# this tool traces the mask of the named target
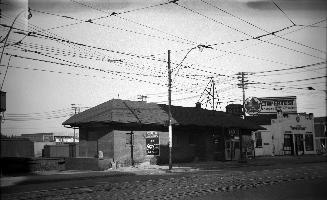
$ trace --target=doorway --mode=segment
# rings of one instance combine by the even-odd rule
[[[295,155],[303,155],[304,153],[304,142],[303,135],[301,134],[295,134]]]
[[[232,139],[230,140],[226,140],[225,143],[225,160],[237,160],[239,159],[240,151],[240,144],[239,140]]]

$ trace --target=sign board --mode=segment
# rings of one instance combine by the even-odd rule
[[[6,111],[6,92],[0,91],[0,112],[2,112]]]
[[[146,132],[146,137],[145,135],[146,141],[146,151],[147,155],[154,155],[159,156],[160,154],[160,146],[159,137],[159,133],[154,131],[149,131],[151,132]]]
[[[272,114],[277,113],[278,110],[280,110],[284,113],[297,113],[297,111],[296,96],[290,96],[286,97],[262,97],[258,98],[254,97],[251,97],[246,100],[244,105],[246,113],[250,115],[265,114]]]
[[[261,101],[259,99],[255,97],[253,97],[246,99],[246,100],[244,104],[244,106],[246,113],[248,113],[250,115],[255,115],[261,112]]]

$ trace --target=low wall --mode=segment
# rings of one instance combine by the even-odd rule
[[[65,170],[65,160],[61,158],[26,158],[8,157],[4,157],[6,158],[1,158],[1,172],[3,175],[10,174],[22,174],[31,173],[37,171],[58,170]]]
[[[105,170],[111,168],[111,165],[112,159],[107,159],[89,158],[65,158],[65,169],[68,170],[92,170],[96,171]]]

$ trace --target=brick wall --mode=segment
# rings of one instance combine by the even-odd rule
[[[106,126],[102,127],[96,127],[84,128],[80,128],[80,134],[79,132],[80,137],[79,146],[79,157],[95,157],[98,155],[98,151],[102,151],[103,153],[104,158],[112,158],[113,156],[113,135],[112,130],[109,126]]]
[[[127,143],[127,139],[129,135],[125,133],[129,133],[131,131],[123,131],[115,130],[114,133],[114,160],[119,162],[128,164],[131,160],[131,148],[129,144],[125,144]],[[150,160],[153,156],[147,156],[146,153],[146,146],[145,135],[147,131],[133,131],[134,135],[134,146],[133,150],[134,160],[136,162],[142,162]],[[160,145],[167,145],[168,141],[168,134],[167,132],[163,132],[157,131],[159,133]],[[160,154],[164,153],[161,150]],[[147,130],[150,131],[156,131],[154,130]]]

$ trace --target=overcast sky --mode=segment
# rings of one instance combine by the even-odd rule
[[[171,59],[173,71],[172,105],[194,106],[197,101],[202,101],[204,107],[210,108],[207,95],[202,94],[212,77],[215,82],[215,93],[222,103],[217,106],[217,110],[225,111],[225,106],[229,103],[241,103],[243,93],[237,86],[237,72],[249,72],[248,80],[254,84],[249,85],[245,97],[297,96],[298,112],[314,113],[315,116],[326,116],[326,36],[327,4],[325,0],[285,0],[281,1],[257,0],[233,0],[228,1],[198,0],[181,0],[176,3],[162,0],[131,0],[121,1],[55,0],[51,1],[33,0],[28,1],[16,0],[2,0],[1,24],[10,26],[17,15],[25,10],[15,22],[1,61],[1,83],[5,79],[2,90],[7,92],[7,110],[1,132],[8,134],[47,132],[62,134],[72,133],[71,129],[63,128],[61,124],[72,114],[71,104],[76,104],[84,110],[114,98],[137,100],[138,95],[146,95],[148,102],[167,103],[167,51],[171,49]],[[0,26],[1,41],[8,31],[8,27]],[[196,45],[207,45],[211,47],[200,51]],[[27,8],[31,9],[32,17],[27,21]],[[6,77],[6,67],[11,56]],[[22,33],[31,33],[25,37]],[[316,90],[308,90],[309,86]],[[182,62],[178,69],[175,67]]]

